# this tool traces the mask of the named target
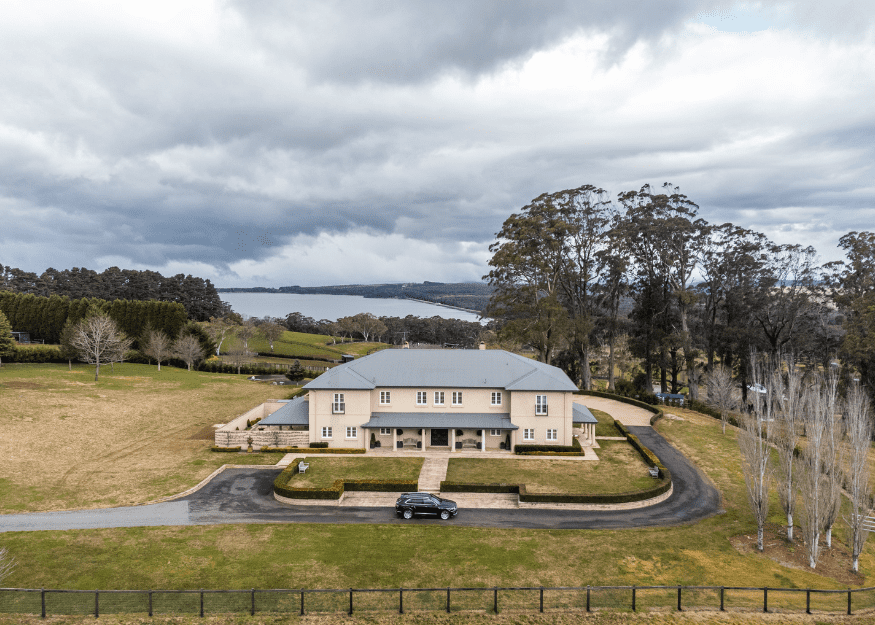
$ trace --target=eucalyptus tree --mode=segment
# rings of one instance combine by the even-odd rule
[[[776,386],[779,390],[775,395],[778,407],[775,427],[773,436],[777,452],[778,464],[776,471],[778,496],[780,505],[787,519],[787,540],[792,541],[794,537],[794,513],[796,506],[798,488],[797,483],[797,445],[799,441],[799,427],[803,417],[804,390],[802,384],[802,376],[792,359],[788,359],[786,363],[787,368],[786,381],[782,377],[779,370],[774,372]]]
[[[493,255],[489,262],[491,269],[485,278],[494,290],[484,315],[507,320],[501,331],[523,342],[534,346],[541,361],[549,363],[554,349],[561,344],[568,326],[568,314],[559,301],[563,270],[566,266],[566,239],[568,227],[560,205],[561,194],[543,194],[506,220],[489,249]]]

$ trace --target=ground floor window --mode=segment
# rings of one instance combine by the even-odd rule
[[[490,429],[490,436],[501,436],[501,430],[497,429]]]
[[[531,441],[534,440],[534,429],[525,428],[524,431],[524,435],[523,439],[527,441]]]
[[[346,438],[348,439],[352,439],[357,438],[357,427],[348,426],[347,428],[346,426]]]
[[[380,435],[390,435],[393,433],[392,432],[391,428],[380,428]]]
[[[329,427],[325,426],[327,427],[322,427],[322,438],[332,438],[332,427]]]
[[[546,438],[549,441],[555,441],[559,438],[557,438],[558,431],[555,429],[547,429],[547,433]]]

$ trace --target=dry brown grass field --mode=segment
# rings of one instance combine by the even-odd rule
[[[65,365],[3,365],[0,372],[0,512],[42,511],[136,504],[177,493],[194,485],[224,463],[259,464],[277,462],[279,454],[218,454],[211,452],[213,424],[226,422],[267,399],[287,396],[294,388],[273,386],[248,381],[242,376],[189,372],[165,366],[159,373],[154,366],[125,364],[102,368],[99,382],[93,382],[93,368],[79,365],[68,371]]]

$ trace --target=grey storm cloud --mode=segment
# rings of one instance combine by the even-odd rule
[[[869,95],[875,90],[873,8],[864,2],[830,8],[814,2],[760,3],[774,29],[758,38],[740,36],[709,48],[709,33],[689,27],[692,20],[744,30],[744,10],[689,0],[652,3],[625,1],[270,2],[205,0],[190,6],[132,3],[129,7],[95,0],[86,8],[36,3],[26,9],[11,4],[0,33],[0,210],[11,227],[0,232],[0,262],[30,270],[115,263],[204,274],[232,283],[255,279],[285,284],[277,259],[320,256],[308,250],[362,248],[361,282],[382,279],[478,279],[485,271],[486,248],[506,216],[540,193],[592,183],[616,192],[671,180],[701,206],[704,217],[787,232],[794,211],[815,223],[825,241],[872,222],[875,116]],[[344,270],[330,254],[306,266],[312,284],[333,279]],[[794,62],[783,49],[818,50],[819,56]],[[701,59],[687,50],[707,50]]]

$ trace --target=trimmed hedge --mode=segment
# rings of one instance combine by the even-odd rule
[[[414,492],[418,490],[418,482],[406,480],[335,480],[332,486],[323,489],[315,488],[299,488],[287,486],[290,479],[298,473],[298,463],[294,463],[280,473],[274,481],[273,489],[276,494],[286,498],[297,499],[339,500],[345,490],[354,491],[383,492]]]
[[[367,450],[360,448],[317,448],[313,449],[304,447],[281,447],[263,446],[257,451],[271,452],[294,453],[304,453],[308,455],[319,454],[364,454]]]
[[[615,420],[615,424],[627,439],[627,440],[639,453],[647,464],[652,467],[656,467],[659,471],[659,478],[671,479],[670,471],[666,468],[652,451],[641,443],[637,436],[633,434],[619,421]]]
[[[309,448],[313,449],[328,448],[328,442],[326,441],[321,441],[317,442],[310,442],[309,444]]]
[[[526,503],[565,503],[588,504],[613,504],[640,501],[656,497],[668,491],[671,487],[671,478],[664,478],[650,488],[638,491],[612,494],[595,494],[591,495],[583,494],[535,493],[528,492],[525,484],[481,483],[465,483],[442,481],[440,485],[441,492],[478,493],[500,493],[519,494],[519,501]]]
[[[226,447],[212,446],[210,451],[217,452],[238,453],[242,452],[241,447]]]
[[[580,450],[579,442],[577,449],[572,445],[554,445],[526,444],[517,444],[514,449],[515,453],[521,455],[526,454],[548,452],[555,452],[572,453],[581,451]]]
[[[67,359],[63,358],[60,347],[56,345],[32,344],[27,344],[23,345],[15,345],[11,355],[4,357],[4,362],[15,363],[66,363]],[[78,361],[75,357],[73,360]]]
[[[525,452],[514,452],[518,455],[524,455],[528,456],[532,455],[543,456],[577,456],[575,457],[585,456],[585,452],[558,452],[554,451],[538,452]]]

